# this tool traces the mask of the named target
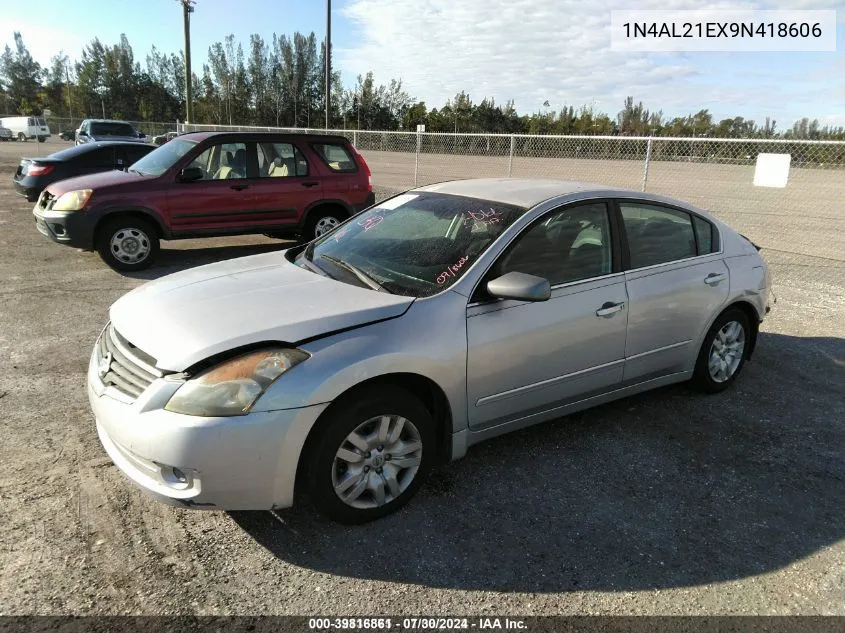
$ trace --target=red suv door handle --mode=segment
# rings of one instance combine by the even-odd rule
[[[303,187],[313,187],[319,185],[319,183],[317,182],[304,182],[302,183],[301,183]]]
[[[248,188],[250,186],[245,184],[240,184],[238,185],[231,185],[231,189],[238,191],[244,190]]]

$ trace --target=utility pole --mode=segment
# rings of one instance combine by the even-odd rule
[[[194,10],[195,0],[178,0],[182,4],[183,10],[184,33],[185,47],[185,93],[186,99],[185,122],[188,123],[193,121],[192,93],[191,47],[190,46],[190,15]]]
[[[326,32],[325,55],[325,129],[329,130],[330,124],[331,100],[331,6],[331,0],[326,0]]]

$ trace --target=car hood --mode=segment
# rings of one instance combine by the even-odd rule
[[[154,177],[142,176],[136,173],[131,173],[119,170],[112,170],[61,180],[48,186],[48,191],[52,194],[58,196],[69,191],[84,189],[92,189],[98,191],[108,187],[118,186],[133,182],[136,183],[141,179]]]
[[[114,141],[131,142],[142,143],[146,142],[145,139],[142,139],[136,136],[125,136],[103,135],[92,135],[94,136],[89,136],[89,140],[86,142],[109,141]]]
[[[276,341],[293,345],[302,340],[404,314],[414,298],[384,293],[340,282],[301,268],[289,262],[282,252],[272,252],[203,266],[167,276],[139,287],[125,295],[111,306],[110,318],[116,330],[136,347],[155,358],[160,369],[181,372],[202,360],[238,347],[266,341]]]

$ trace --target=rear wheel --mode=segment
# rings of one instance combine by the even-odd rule
[[[99,232],[96,247],[102,259],[111,267],[119,271],[134,271],[144,269],[151,265],[159,248],[159,240],[154,227],[145,220],[130,216],[124,216],[108,222]]]
[[[398,510],[415,494],[428,473],[435,458],[435,436],[434,421],[428,411],[415,396],[400,387],[387,387],[366,391],[346,406],[337,407],[324,419],[306,458],[310,496],[317,509],[332,519],[344,523],[362,523],[376,519]]]
[[[17,136],[18,141],[23,142],[25,142],[27,139],[26,135],[24,133],[20,132]]]
[[[306,241],[311,241],[329,232],[338,226],[347,219],[348,214],[340,208],[331,207],[323,210],[315,210],[308,219],[304,236]]]
[[[739,375],[745,362],[750,343],[750,329],[747,316],[742,310],[734,308],[726,311],[717,318],[705,337],[698,357],[692,381],[693,387],[708,393],[716,393],[727,389]]]

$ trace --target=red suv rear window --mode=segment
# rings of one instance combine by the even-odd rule
[[[311,145],[317,154],[330,169],[337,172],[354,172],[358,171],[358,165],[353,157],[346,147],[342,144],[336,143],[315,143]]]

